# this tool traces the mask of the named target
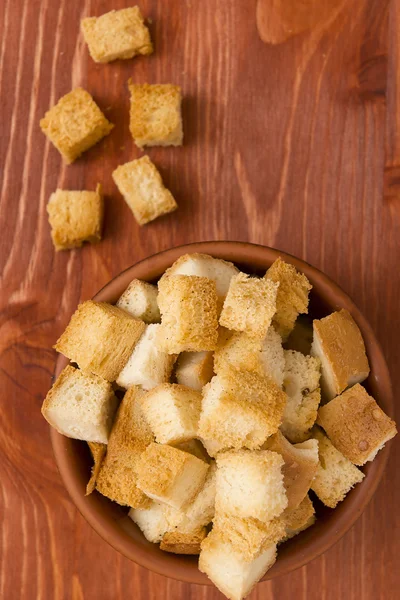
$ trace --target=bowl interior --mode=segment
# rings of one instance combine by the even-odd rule
[[[390,416],[394,411],[389,373],[381,350],[369,324],[348,296],[324,274],[301,260],[274,249],[250,244],[233,242],[204,242],[171,249],[143,260],[122,273],[103,288],[94,298],[99,301],[115,302],[134,277],[154,283],[178,257],[185,253],[202,252],[234,262],[238,267],[249,273],[262,275],[278,256],[291,263],[308,277],[313,286],[311,294],[309,314],[314,318],[319,318],[344,307],[350,312],[360,328],[363,335],[371,368],[370,376],[364,384],[380,405]],[[51,428],[52,442],[56,460],[64,483],[79,511],[100,535],[116,549],[135,562],[160,574],[193,583],[209,584],[208,578],[197,569],[197,557],[168,554],[146,540],[138,528],[127,515],[128,511],[95,492],[89,496],[84,495],[92,463],[87,443],[64,437]],[[352,525],[362,512],[373,494],[382,475],[390,451],[388,446],[378,454],[374,462],[367,464],[363,470],[366,476],[363,482],[354,488],[335,510],[327,509],[313,496],[313,500],[317,514],[316,524],[295,538],[280,546],[276,563],[263,579],[268,579],[285,574],[305,564],[332,546]],[[59,356],[56,368],[56,377],[69,362],[65,357]]]

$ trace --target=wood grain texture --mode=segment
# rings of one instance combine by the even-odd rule
[[[398,302],[400,295],[399,255],[400,225],[400,89],[397,76],[400,65],[400,6],[387,0],[347,0],[328,18],[280,44],[263,44],[257,24],[257,10],[268,16],[268,0],[220,0],[214,3],[197,0],[141,0],[140,5],[152,22],[151,29],[156,49],[153,56],[102,66],[92,62],[79,34],[79,19],[130,4],[122,1],[2,0],[0,7],[1,180],[0,247],[0,598],[8,600],[120,599],[211,600],[222,597],[215,589],[182,584],[153,574],[129,562],[105,544],[76,511],[63,489],[51,452],[48,427],[40,415],[41,402],[52,380],[56,355],[51,347],[79,301],[90,297],[116,273],[151,253],[186,242],[219,239],[243,240],[274,246],[303,258],[326,272],[351,295],[370,321],[381,341],[395,384],[400,370]],[[400,541],[400,487],[396,461],[400,460],[399,441],[394,446],[387,472],[372,502],[352,530],[329,552],[293,574],[258,586],[251,599],[276,600],[391,600],[398,596]],[[185,146],[181,148],[153,148],[148,151],[179,203],[179,212],[139,229],[113,183],[110,174],[117,165],[140,155],[128,133],[128,76],[139,82],[173,82],[184,87]],[[77,84],[89,90],[115,126],[113,133],[71,166],[64,166],[59,155],[40,132],[38,122],[50,105]],[[100,245],[54,254],[45,209],[50,194],[57,186],[73,189],[93,189],[100,180],[107,196],[105,239]]]

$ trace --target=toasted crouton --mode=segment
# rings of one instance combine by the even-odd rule
[[[190,555],[196,555],[200,554],[201,547],[201,543],[205,538],[207,534],[207,528],[203,527],[191,532],[184,532],[176,531],[166,532],[161,540],[160,549],[170,553]]]
[[[209,466],[203,461],[192,455],[167,445],[153,443],[148,446],[139,459],[136,469],[138,487],[149,497],[157,501],[163,502],[177,509],[182,509],[189,504],[200,490],[204,483]]]
[[[134,84],[130,79],[128,83],[131,96],[130,113],[130,130],[135,143],[140,148],[147,146],[181,146],[183,141],[183,132],[181,110],[182,95],[180,86],[168,84]]]
[[[135,347],[125,366],[117,377],[117,384],[121,387],[127,389],[133,385],[139,385],[145,390],[150,390],[160,384],[168,382],[176,359],[176,355],[169,355],[160,348],[158,338],[161,325],[157,324],[146,325],[144,332]]]
[[[313,439],[307,441],[300,444],[293,445],[278,431],[275,435],[268,438],[263,448],[280,454],[284,460],[284,464],[282,468],[285,488],[288,500],[288,511],[298,506],[305,498],[311,486],[311,483],[317,471],[319,463],[318,446],[317,440]]]
[[[95,243],[100,241],[103,223],[104,209],[104,204],[101,185],[99,183],[95,191],[69,191],[58,189],[51,196],[47,206],[52,240],[56,250],[65,250],[76,247],[81,247],[84,242]]]
[[[51,108],[40,122],[40,126],[43,132],[62,155],[66,163],[72,163],[85,151],[109,134],[114,126],[105,117],[89,93],[81,88],[76,88],[61,98],[56,105]]]
[[[175,373],[177,382],[190,388],[197,391],[201,391],[204,386],[210,381],[213,375],[213,353],[204,351],[202,352],[183,352],[179,357]]]
[[[197,439],[192,439],[187,441],[175,444],[170,444],[175,447],[185,452],[187,452],[193,455],[207,463],[210,463],[210,458],[205,448],[201,442]]]
[[[199,564],[200,571],[206,574],[221,592],[230,600],[241,600],[249,594],[254,586],[264,575],[276,560],[276,545],[273,544],[264,549],[250,560],[244,559],[242,555],[235,552],[228,540],[222,537],[221,532],[212,530],[202,543]]]
[[[288,400],[284,411],[281,429],[285,436],[293,443],[299,443],[306,440],[310,437],[310,431],[316,420],[318,408],[320,401],[320,391],[318,387],[320,375],[320,364],[319,359],[309,356],[305,356],[299,352],[291,350],[284,350],[285,357],[284,388],[288,396]]]
[[[280,285],[268,280],[251,277],[243,273],[239,273],[231,279],[230,286],[223,307],[219,321],[220,325],[232,330],[243,331],[257,338],[264,339],[276,309],[276,304],[277,290]]]
[[[213,455],[220,450],[231,448],[239,449],[243,447],[251,449],[257,449],[265,442],[266,438],[277,431],[281,421],[286,399],[285,393],[270,379],[257,373],[241,371],[231,368],[226,368],[216,375],[204,389],[201,414],[199,424],[199,436],[202,440],[209,454]]]
[[[216,514],[225,514],[244,518],[251,517],[266,522],[280,515],[287,506],[287,500],[282,469],[284,462],[283,457],[276,453],[264,450],[250,452],[246,450],[224,452],[217,455],[216,497],[215,502]]]
[[[222,370],[231,367],[241,370],[252,371],[262,373],[261,354],[262,340],[242,332],[233,332],[220,326],[217,347],[214,356],[214,370],[217,374]]]
[[[143,416],[139,403],[140,396],[144,393],[138,388],[132,386],[126,393],[120,405],[109,440],[106,456],[102,464],[96,483],[96,489],[102,494],[119,504],[134,507],[146,507],[149,503],[144,493],[138,488],[135,468],[142,453],[153,440],[153,436]]]
[[[181,523],[185,516],[183,512],[165,504],[153,501],[149,501],[145,508],[132,508],[129,513],[129,516],[139,527],[148,541],[155,543],[160,543],[165,533],[169,531],[174,531]]]
[[[284,378],[285,362],[285,358],[281,338],[272,325],[270,326],[266,336],[262,342],[260,358],[262,367],[264,373],[273,379],[278,386],[282,387]]]
[[[313,320],[313,331],[314,335],[311,354],[318,357],[321,361],[322,369],[321,385],[325,398],[329,400],[340,394],[348,387],[365,380],[369,374],[369,365],[362,334],[349,312],[343,309],[320,320]]]
[[[99,376],[109,381],[114,381],[126,363],[134,347],[144,330],[145,326],[143,322],[135,319],[123,310],[104,302],[95,302],[90,300],[79,305],[66,329],[57,342],[54,348],[74,362],[83,370]]]
[[[216,473],[217,469],[215,461],[211,461],[204,484],[192,503],[186,508],[185,512],[188,519],[197,526],[200,527],[208,525],[213,519],[215,512],[216,477]]]
[[[70,365],[68,365],[61,373],[44,400],[41,411],[45,419],[61,434],[71,438],[106,444],[108,440],[118,402],[113,393],[110,383],[94,375],[86,374]]]
[[[294,266],[285,262],[279,257],[271,266],[264,277],[279,284],[276,302],[276,312],[273,318],[273,323],[281,337],[285,341],[294,327],[297,318],[299,314],[308,312],[309,294],[312,286],[305,275],[298,272]]]
[[[97,478],[104,458],[107,450],[107,445],[102,443],[88,442],[92,457],[94,462],[91,471],[91,476],[88,483],[86,487],[86,495],[90,495],[94,491],[96,483]]]
[[[211,279],[215,282],[218,299],[219,313],[222,308],[223,302],[227,294],[232,277],[240,272],[233,263],[218,259],[206,254],[194,253],[181,256],[165,273],[163,277],[171,275],[183,275],[205,277]]]
[[[318,424],[322,426],[335,447],[354,464],[360,466],[374,459],[378,451],[384,447],[385,443],[394,437],[397,433],[395,421],[390,419],[361,385],[357,384],[319,409],[318,416]]]
[[[285,534],[281,541],[282,542],[286,541],[297,535],[314,524],[316,520],[314,507],[308,495],[307,495],[299,505],[295,508],[285,510],[281,518],[285,528]]]
[[[314,427],[312,434],[314,438],[318,440],[319,448],[319,467],[312,483],[311,488],[325,505],[331,508],[335,508],[339,502],[343,500],[348,492],[358,483],[362,481],[364,477],[364,473],[355,466],[343,455],[337,450],[319,427]]]
[[[182,385],[165,383],[157,386],[142,397],[140,401],[143,413],[155,436],[156,441],[162,444],[176,444],[193,439],[197,434],[198,423],[201,409],[201,394],[198,392]]]
[[[137,55],[147,55],[152,53],[153,49],[148,28],[145,26],[143,17],[138,6],[117,10],[113,10],[98,17],[89,17],[81,20],[81,28],[85,41],[88,46],[90,54],[94,61],[100,63],[107,63],[119,59],[129,59]]]
[[[217,302],[216,288],[214,281],[203,277],[176,275],[160,279],[158,302],[162,317],[161,341],[167,352],[173,354],[185,351],[210,351],[216,348],[218,335]]]
[[[159,323],[161,319],[160,313],[157,302],[158,291],[157,286],[137,279],[133,279],[116,303],[117,307],[125,310],[138,319],[142,320],[148,324]]]
[[[139,225],[144,225],[163,215],[170,213],[177,209],[177,204],[171,193],[163,184],[161,176],[157,169],[148,156],[143,156],[142,158],[134,160],[119,166],[113,171],[112,175],[113,179],[124,199],[133,213],[134,216]]]

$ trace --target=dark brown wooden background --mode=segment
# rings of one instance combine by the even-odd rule
[[[5,600],[122,599],[212,600],[221,597],[213,588],[190,586],[152,574],[123,558],[97,536],[76,511],[63,488],[52,455],[47,425],[39,414],[42,399],[50,385],[56,357],[51,347],[80,300],[88,298],[117,273],[145,256],[172,246],[193,241],[220,239],[243,240],[274,246],[305,259],[329,274],[349,293],[371,321],[389,362],[396,396],[399,379],[400,219],[400,6],[397,0],[318,0],[329,9],[315,18],[311,29],[276,45],[262,42],[274,38],[271,4],[280,5],[276,0],[259,0],[257,25],[257,0],[141,0],[140,5],[151,24],[156,51],[151,57],[107,65],[96,65],[89,57],[78,31],[80,18],[131,4],[122,0],[0,0],[1,171],[0,256],[1,289],[0,326],[0,598]],[[396,465],[400,458],[398,441],[393,446],[388,470],[372,502],[354,528],[329,552],[291,575],[260,585],[251,597],[265,600],[389,600],[400,597],[400,488]],[[153,148],[149,152],[180,205],[178,212],[140,229],[114,186],[110,174],[117,165],[140,155],[128,133],[128,76],[139,82],[170,82],[182,85],[184,92],[185,145],[181,148]],[[68,168],[37,126],[46,109],[77,84],[90,91],[116,127],[110,136]],[[105,238],[101,244],[66,253],[53,253],[45,207],[54,188],[93,189],[100,180],[107,194]]]

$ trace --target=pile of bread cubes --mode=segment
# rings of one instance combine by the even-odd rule
[[[277,546],[315,523],[313,496],[332,509],[365,477],[361,469],[396,432],[395,424],[360,384],[368,376],[369,366],[360,329],[345,309],[304,325],[297,315],[308,312],[310,281],[279,257],[262,277],[248,275],[229,262],[203,254],[182,255],[155,284],[134,279],[115,305],[89,300],[80,305],[54,348],[74,362],[64,369],[46,397],[41,411],[49,423],[64,435],[88,442],[95,462],[86,493],[95,490],[118,504],[130,507],[129,515],[150,542],[157,543],[166,552],[199,555],[199,567],[230,600],[243,599],[277,559]]]
[[[105,116],[87,91],[81,88],[76,88],[64,96],[48,111],[40,122],[41,129],[59,151],[67,164],[73,163],[78,157],[111,132],[114,126]],[[130,80],[128,84],[131,96],[130,113],[130,130],[136,146],[141,149],[147,146],[181,146],[183,141],[183,131],[181,113],[181,87],[169,84],[137,84]],[[153,51],[150,34],[139,8],[136,6],[112,12],[99,16],[82,19],[81,29],[93,60],[99,63],[106,63],[119,59],[129,59],[138,55],[150,55]],[[82,246],[84,242],[94,243],[101,240],[104,214],[104,201],[101,183],[95,191],[70,191],[58,189],[51,196],[47,206],[53,243],[56,250],[65,250]],[[177,204],[171,192],[164,186],[160,173],[147,155],[119,166],[112,174],[113,180],[140,226],[177,209]]]

